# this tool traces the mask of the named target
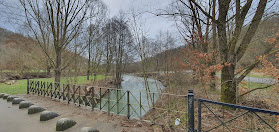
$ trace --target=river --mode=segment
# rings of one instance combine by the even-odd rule
[[[151,107],[154,99],[155,103],[158,99],[163,89],[165,88],[161,82],[154,79],[150,78],[147,79],[150,91],[150,93],[146,92],[147,90],[144,83],[144,78],[131,75],[123,75],[123,80],[121,84],[122,88],[118,90],[114,90],[109,93],[111,94],[106,94],[102,100],[101,102],[101,106],[103,110],[108,111],[108,107],[111,113],[117,113],[121,115],[127,115],[128,113],[128,108],[127,104],[128,100],[128,96],[127,91],[131,91],[129,92],[130,112],[131,118],[139,118],[143,116]],[[100,105],[97,105],[96,108],[100,108]],[[141,103],[142,107],[140,109],[140,105]]]

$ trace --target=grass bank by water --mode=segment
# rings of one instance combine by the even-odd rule
[[[17,80],[17,82],[16,84],[8,85],[4,83],[0,83],[0,93],[15,94],[24,94],[26,93],[27,81],[28,80]],[[79,85],[86,84],[91,82],[91,80],[94,80],[94,76],[91,76],[89,80],[86,79],[86,76],[78,76],[76,79],[77,82],[75,84]],[[63,77],[61,80],[61,84],[65,84],[69,82],[69,80],[74,80],[74,78]],[[39,79],[33,79],[39,81],[54,82],[54,78],[43,78]],[[96,77],[96,81],[100,80],[105,78],[105,76],[103,75],[97,75]]]

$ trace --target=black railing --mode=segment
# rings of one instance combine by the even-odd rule
[[[279,112],[251,107],[244,106],[220,102],[204,99],[199,98],[195,100],[198,102],[198,132],[207,131],[205,132],[214,131],[231,131],[229,132],[238,131],[272,131],[276,132],[277,121],[277,117],[275,117],[279,115]],[[207,125],[203,129],[202,120],[202,113],[206,113],[206,110],[213,115],[210,120],[209,118],[208,118],[211,125]],[[205,109],[203,112],[202,110],[202,105],[203,107],[204,105]],[[236,120],[241,118],[242,116],[242,120]],[[211,107],[209,105],[216,105]],[[261,116],[260,114],[266,114]],[[226,117],[230,117],[227,120]],[[244,116],[248,116],[246,117],[244,119]],[[264,115],[266,119],[263,118]]]
[[[187,95],[178,95],[166,93],[153,92],[139,91],[132,91],[120,89],[100,87],[73,85],[56,83],[31,80],[27,79],[27,94],[35,94],[39,96],[46,96],[52,99],[65,100],[68,104],[72,103],[79,106],[91,107],[92,111],[95,109],[105,111],[109,114],[115,114],[125,116],[128,118],[134,118],[150,122],[173,129],[186,130],[188,127],[187,115],[188,117],[187,108]],[[179,126],[174,125],[175,120],[179,118]]]
[[[69,103],[73,103],[79,106],[83,105],[92,108],[92,110],[97,109],[105,111],[109,114],[115,114],[127,116],[129,118],[135,118],[149,121],[153,123],[169,127],[171,131],[182,130],[191,132],[198,131],[200,132],[205,131],[276,131],[277,119],[279,112],[244,106],[220,102],[204,99],[194,97],[193,90],[189,90],[187,95],[177,95],[166,93],[161,93],[137,91],[131,91],[120,89],[98,87],[94,87],[71,85],[61,85],[58,83],[45,82],[32,80],[28,80],[27,85],[27,94],[32,93],[41,96],[48,96],[55,99],[64,100]],[[175,124],[176,121],[179,121],[179,125]],[[194,107],[196,103],[198,107]],[[248,129],[244,127],[248,125]]]

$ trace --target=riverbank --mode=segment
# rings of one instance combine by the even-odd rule
[[[79,76],[75,78],[74,77],[70,78],[63,77],[61,80],[61,84],[69,84],[86,85],[90,85],[95,82],[94,81],[94,80],[97,82],[101,80],[108,80],[108,82],[109,84],[110,82],[111,76],[106,77],[105,75],[97,75],[96,77],[91,75],[89,80],[86,79],[86,76]],[[5,83],[0,83],[0,93],[5,93],[14,95],[17,94],[25,94],[26,92],[27,80],[16,80],[16,82],[10,85],[9,85]],[[41,78],[39,79],[34,79],[32,80],[41,81],[50,82],[54,82],[54,78]],[[98,83],[98,85],[102,85],[100,86],[106,85],[105,81],[101,83]]]

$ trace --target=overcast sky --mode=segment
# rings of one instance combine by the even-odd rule
[[[149,37],[154,38],[159,34],[159,31],[165,32],[168,31],[176,38],[180,36],[179,35],[173,22],[169,19],[165,18],[161,16],[157,16],[153,13],[156,13],[160,11],[158,10],[164,9],[174,0],[103,0],[104,2],[108,7],[110,11],[110,17],[112,17],[118,14],[120,10],[123,10],[124,12],[128,12],[132,9],[137,11],[138,12],[143,13],[143,21],[145,21],[145,26],[144,24],[145,30],[146,30]]]
[[[118,14],[120,10],[123,10],[124,12],[128,12],[129,10],[134,9],[140,12],[146,12],[142,15],[144,16],[145,24],[146,31],[148,31],[148,36],[154,39],[157,34],[158,34],[160,30],[164,32],[169,31],[173,34],[175,34],[176,29],[173,25],[174,23],[166,18],[156,16],[156,15],[147,12],[150,12],[155,13],[159,9],[163,9],[173,0],[103,0],[104,3],[108,6],[110,14],[110,18]],[[10,30],[14,32],[18,32],[18,25],[10,20],[8,17],[3,18],[5,19],[0,18],[0,27]],[[6,2],[13,2],[18,3],[17,0],[11,0],[7,1],[3,0]],[[6,13],[1,11],[0,14],[2,16],[6,16],[7,14]]]

